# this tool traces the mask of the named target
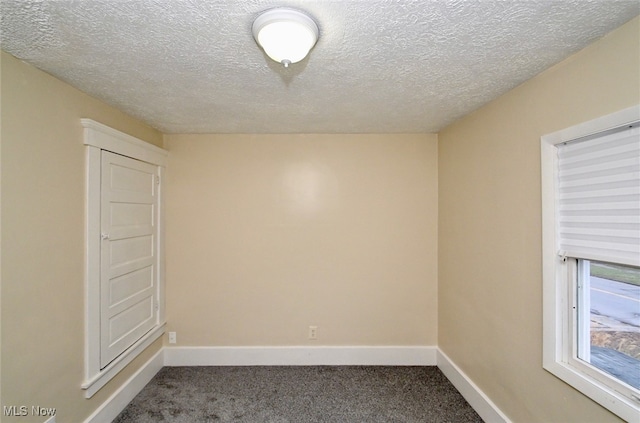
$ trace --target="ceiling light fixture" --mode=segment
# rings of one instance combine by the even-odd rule
[[[277,62],[282,64],[285,68],[304,59],[310,50],[317,42],[319,33],[317,24],[310,16],[298,10],[287,8],[276,8],[264,12],[255,19],[252,29],[253,35],[256,41],[270,58]]]

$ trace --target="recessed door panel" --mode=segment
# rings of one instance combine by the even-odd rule
[[[111,256],[110,266],[113,268],[127,264],[140,261],[147,258],[151,258],[153,255],[154,244],[152,235],[112,240],[109,244],[110,248],[110,258]]]
[[[121,343],[128,343],[127,338],[133,335],[138,339],[147,332],[146,323],[153,320],[154,310],[153,301],[153,297],[150,296],[132,305],[121,312],[110,317],[108,324],[109,341],[111,346],[115,346]]]
[[[113,202],[111,206],[110,214],[111,218],[111,227],[121,229],[141,227],[149,228],[150,232],[153,226],[154,220],[154,211],[153,204],[127,203],[119,203]]]
[[[137,193],[144,194],[153,193],[154,189],[154,173],[150,173],[144,170],[125,164],[111,162],[109,175],[110,179],[110,186],[113,191],[135,192]]]
[[[112,279],[110,281],[110,285],[109,306],[110,308],[120,304],[123,301],[131,298],[135,296],[148,295],[148,291],[153,288],[153,279],[154,277],[153,266],[149,266]]]

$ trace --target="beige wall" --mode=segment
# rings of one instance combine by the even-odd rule
[[[640,29],[638,18],[565,61],[443,130],[439,135],[439,345],[514,422],[605,422],[618,420],[615,416],[542,369],[541,201],[540,196],[540,136],[640,103]]]
[[[167,192],[167,316],[170,330],[177,331],[178,345],[217,346],[357,345],[436,345],[437,335],[437,136],[422,135],[177,135],[165,137],[165,146],[170,152]],[[307,340],[308,325],[318,325],[318,341]]]
[[[2,52],[1,61],[1,197],[2,241],[1,331],[2,405],[35,405],[58,408],[58,422],[80,422],[100,405],[143,363],[162,345],[157,342],[90,400],[85,400],[80,386],[83,379],[84,299],[83,270],[84,226],[84,151],[80,118],[90,118],[155,144],[162,145],[162,137],[159,132],[88,96],[60,81]],[[12,418],[2,417],[2,421],[41,422],[43,418]]]

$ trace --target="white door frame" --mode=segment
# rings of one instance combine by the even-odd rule
[[[85,379],[81,386],[85,391],[85,397],[90,398],[103,386],[147,347],[164,333],[165,325],[164,274],[164,194],[162,189],[168,156],[168,151],[89,119],[81,119],[81,123],[84,128],[84,143],[86,147],[85,264]],[[104,368],[100,368],[100,241],[101,173],[101,150],[108,151],[152,164],[157,165],[160,178],[159,191],[159,217],[157,266],[158,272],[157,284],[158,312],[158,325],[134,344],[125,352]]]

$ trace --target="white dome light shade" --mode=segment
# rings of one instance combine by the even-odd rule
[[[299,62],[304,59],[312,47],[316,44],[318,37],[318,28],[315,22],[307,15],[297,10],[286,8],[277,8],[265,12],[258,16],[252,26],[253,35],[256,41],[270,58],[286,67],[290,64]]]

